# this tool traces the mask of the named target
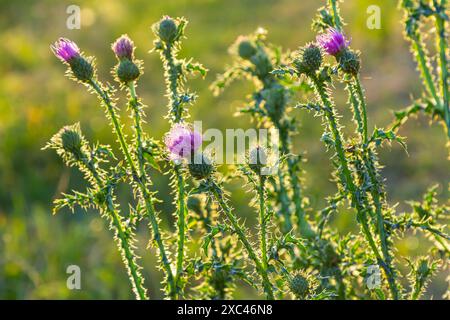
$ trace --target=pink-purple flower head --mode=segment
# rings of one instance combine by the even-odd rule
[[[344,34],[334,28],[330,28],[327,33],[317,36],[317,43],[322,47],[324,51],[330,55],[335,56],[339,55],[342,52],[349,46],[350,42],[345,36]]]
[[[171,129],[166,135],[164,140],[166,147],[170,154],[170,158],[173,160],[180,160],[183,158],[188,158],[195,153],[196,150],[201,146],[202,142],[202,135],[198,132],[191,129],[188,125],[184,124],[175,124]]]
[[[64,62],[68,63],[73,59],[80,56],[80,51],[77,45],[72,41],[65,38],[60,38],[59,40],[54,43],[51,47],[52,50],[56,57],[57,57]]]
[[[131,61],[133,57],[134,45],[133,41],[126,35],[123,35],[115,41],[112,46],[112,48],[114,52],[118,58],[119,59],[127,58]]]

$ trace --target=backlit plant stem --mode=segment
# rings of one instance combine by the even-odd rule
[[[210,188],[212,194],[217,202],[219,206],[230,222],[233,228],[233,230],[237,235],[247,252],[249,256],[253,261],[257,270],[261,277],[264,290],[268,299],[273,300],[274,298],[272,286],[269,279],[267,272],[263,266],[262,262],[260,260],[257,256],[252,246],[247,238],[243,229],[239,223],[237,218],[232,211],[232,210],[227,204],[225,200],[221,191],[217,190],[217,189],[214,185]],[[211,180],[209,184],[214,184]]]
[[[329,5],[332,9],[333,13],[334,22],[336,29],[340,31],[342,28],[342,24],[340,19],[340,15],[338,11],[337,2],[337,0],[329,0]]]
[[[103,209],[111,220],[111,224],[115,233],[115,238],[120,251],[122,252],[122,256],[125,257],[124,262],[127,268],[135,295],[137,300],[148,300],[146,290],[143,285],[144,281],[139,271],[140,269],[135,260],[135,256],[132,250],[132,247],[128,241],[129,237],[126,233],[123,225],[115,207],[112,197],[108,192],[106,199],[106,204],[103,205]],[[105,189],[104,183],[100,178],[96,169],[91,162],[84,158],[83,157],[82,164],[92,175],[97,184],[99,190]]]
[[[339,131],[337,122],[333,111],[333,107],[329,99],[325,88],[322,82],[318,79],[316,75],[310,75],[311,78],[314,84],[316,90],[324,106],[325,115],[328,121],[329,127],[332,133],[336,151],[341,167],[341,169],[345,178],[345,187],[352,197],[352,201],[357,211],[359,220],[362,225],[362,230],[381,267],[385,270],[392,295],[395,300],[398,295],[397,292],[397,287],[391,273],[390,269],[381,257],[367,221],[367,211],[361,204],[356,195],[356,187],[353,181],[351,172],[346,159],[341,136]]]
[[[174,296],[175,292],[174,282],[171,268],[162,239],[157,219],[152,200],[151,195],[146,188],[140,177],[138,177],[136,167],[129,151],[128,146],[125,140],[120,123],[110,99],[106,91],[102,89],[100,85],[95,80],[91,80],[89,83],[105,104],[107,111],[112,122],[114,131],[116,133],[122,151],[126,159],[127,164],[130,169],[135,181],[137,184],[140,192],[145,204],[147,215],[150,221],[153,233],[154,239],[158,245],[161,261],[165,270],[167,278],[169,295]]]
[[[431,67],[430,63],[426,54],[422,43],[421,42],[421,38],[419,34],[415,34],[411,39],[413,47],[414,54],[416,58],[418,65],[419,70],[422,76],[425,86],[428,90],[429,93],[433,98],[438,109],[442,109],[442,108],[433,79],[431,71],[430,72]]]
[[[265,198],[265,177],[260,175],[259,180],[258,196],[259,198],[259,213],[260,235],[260,244],[261,254],[262,266],[266,273],[268,266],[267,257],[267,239],[266,241],[267,233],[267,226]]]
[[[368,124],[367,119],[367,104],[359,76],[355,74],[354,79],[355,86],[358,96],[362,114],[363,134],[362,138],[363,144],[363,156],[366,168],[369,175],[371,186],[370,190],[375,207],[376,218],[377,222],[377,231],[378,229],[381,244],[381,248],[386,266],[385,267],[386,274],[390,286],[393,299],[397,300],[399,297],[398,289],[395,283],[395,275],[391,260],[389,244],[382,211],[382,205],[379,192],[381,187],[377,175],[374,160],[373,162],[374,156],[373,152],[367,144],[368,140],[367,129]],[[359,108],[355,104],[354,109]]]
[[[436,26],[438,34],[439,61],[440,73],[440,86],[441,90],[445,123],[446,123],[448,136],[450,139],[450,118],[449,95],[448,78],[449,76],[448,71],[447,50],[448,40],[446,36],[445,21],[440,14],[436,14]],[[441,7],[444,8],[446,7],[446,0],[441,0]]]
[[[183,110],[179,95],[179,86],[178,82],[181,75],[175,63],[175,58],[173,52],[173,44],[169,43],[166,43],[162,53],[164,57],[163,61],[164,65],[167,88],[167,95],[169,99],[169,115],[172,124],[182,123],[183,118]],[[181,166],[175,163],[174,168],[174,175],[177,180],[176,184],[177,188],[177,216],[178,238],[177,261],[175,279],[175,284],[178,288],[180,277],[183,271],[183,267],[185,251],[186,228],[185,205],[185,184],[184,177],[181,171]]]

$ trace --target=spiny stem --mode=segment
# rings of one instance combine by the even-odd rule
[[[361,138],[361,142],[363,142],[364,138],[364,127],[361,114],[360,107],[359,103],[356,97],[356,90],[352,82],[348,80],[347,85],[347,89],[349,94],[350,102],[351,106],[353,107],[353,111],[354,119],[356,123],[357,127],[357,130]]]
[[[335,148],[338,156],[345,179],[345,185],[352,198],[352,201],[357,211],[360,222],[361,221],[363,232],[380,265],[385,271],[387,276],[390,289],[394,298],[397,297],[396,291],[397,289],[396,285],[392,282],[393,278],[390,277],[391,273],[389,268],[382,258],[377,247],[367,222],[367,218],[366,216],[367,210],[362,205],[356,194],[357,189],[353,181],[351,173],[345,156],[345,152],[343,147],[341,135],[339,131],[337,122],[333,111],[333,107],[329,99],[323,84],[319,80],[316,75],[311,75],[315,88],[325,107],[325,112],[329,125],[330,131],[332,132],[335,144]]]
[[[111,195],[108,194],[106,204],[103,208],[107,213],[111,220],[112,225],[118,240],[119,251],[122,251],[125,258],[124,262],[127,268],[134,291],[138,300],[147,300],[148,298],[145,287],[143,285],[144,281],[139,271],[140,268],[135,261],[135,255],[132,251],[132,247],[128,241],[129,236],[126,235],[123,225],[115,208]],[[105,187],[103,182],[100,178],[96,169],[85,157],[82,162],[85,167],[89,170],[97,183],[97,188],[102,189]]]
[[[237,235],[240,241],[241,241],[249,256],[254,262],[257,270],[261,277],[264,290],[268,299],[273,300],[274,298],[272,286],[269,279],[267,272],[264,268],[260,260],[257,256],[252,246],[246,237],[245,233],[231,209],[227,204],[223,197],[222,193],[217,190],[213,185],[211,191],[219,206],[232,224],[233,230]],[[213,184],[212,180],[209,184]]]
[[[363,127],[362,126],[363,132],[363,144],[366,145],[368,141],[368,131],[367,110],[367,105],[365,99],[364,93],[362,88],[360,79],[359,75],[354,76],[356,90],[359,97],[359,101],[361,106],[362,115]],[[356,105],[355,108],[356,110]]]
[[[342,22],[341,24],[340,16],[338,10],[337,4],[337,0],[329,0],[329,5],[331,6],[333,13],[334,23],[337,30],[341,31],[342,27]]]
[[[263,269],[267,272],[268,263],[267,260],[267,242],[266,238],[267,236],[266,231],[267,233],[266,227],[267,225],[265,207],[266,209],[265,200],[265,177],[260,175],[259,180],[259,186],[258,190],[259,202],[259,213],[260,235],[260,243],[261,255],[262,265]]]
[[[143,148],[142,135],[142,130],[141,121],[142,123],[140,112],[140,106],[136,92],[135,86],[135,82],[133,81],[128,84],[130,96],[130,104],[132,108],[134,117],[134,126],[136,147],[136,151],[139,168],[139,175],[144,178],[146,178],[144,167],[144,160],[142,152]]]
[[[450,139],[450,118],[449,95],[449,91],[448,82],[449,74],[447,60],[447,46],[448,40],[446,36],[445,21],[439,14],[435,14],[436,22],[436,26],[438,34],[439,61],[440,71],[440,85],[443,105],[445,122],[447,127],[447,134]],[[446,4],[446,0],[442,0],[441,3],[442,8],[445,8]]]
[[[415,34],[411,39],[415,56],[417,61],[420,72],[426,88],[433,98],[438,109],[442,109],[441,103],[436,90],[432,74],[430,70],[431,67],[421,41],[421,38],[419,34]]]
[[[181,75],[176,65],[176,58],[174,55],[174,48],[176,49],[172,43],[166,43],[162,52],[167,88],[167,95],[169,99],[169,117],[172,123],[181,123],[183,120],[183,110],[179,92],[179,78]],[[175,285],[178,287],[179,282],[183,268],[185,249],[186,230],[185,207],[185,183],[184,178],[179,166],[175,164],[174,173],[177,179],[177,215],[178,237],[177,264],[175,278]]]
[[[184,251],[186,234],[185,227],[186,223],[185,212],[185,196],[184,185],[185,185],[183,177],[180,166],[176,165],[174,169],[177,179],[178,195],[178,233],[179,237],[178,240],[177,261],[175,283],[178,288],[178,283],[180,279],[183,269]]]
[[[392,264],[387,234],[385,228],[384,220],[382,210],[382,205],[379,192],[380,188],[380,183],[376,172],[374,160],[374,154],[367,144],[368,140],[367,133],[367,105],[364,93],[361,84],[359,76],[358,75],[354,77],[355,84],[363,117],[363,156],[366,168],[369,174],[371,186],[370,190],[375,207],[376,218],[377,222],[377,229],[379,233],[379,237],[381,242],[381,248],[386,265],[386,274],[390,287],[393,299],[397,300],[399,297],[398,288],[395,282],[395,273]],[[354,109],[358,108],[355,104]]]
[[[114,108],[108,95],[95,80],[91,80],[89,83],[98,94],[103,101],[106,107],[113,124],[113,128],[118,138],[121,149],[126,159],[126,162],[132,173],[132,174],[136,181],[145,204],[147,215],[150,221],[154,238],[158,246],[162,262],[166,272],[169,289],[169,294],[174,297],[175,289],[172,272],[160,232],[156,215],[153,205],[153,201],[150,194],[147,190],[145,185],[137,174],[136,167],[130,153],[122,131],[122,128],[120,124]]]

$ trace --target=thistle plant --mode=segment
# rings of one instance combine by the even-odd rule
[[[396,120],[393,125],[395,129],[399,128],[409,117],[422,111],[434,118],[441,120],[446,128],[448,137],[450,138],[449,73],[449,61],[448,32],[449,18],[448,14],[449,4],[447,0],[420,1],[410,0],[401,0],[398,5],[403,9],[405,15],[404,22],[405,29],[404,32],[405,37],[410,43],[411,51],[417,63],[417,67],[419,71],[423,84],[423,91],[422,96],[418,99],[409,107],[395,113]],[[430,33],[435,39],[435,55],[430,54],[425,40]]]
[[[187,21],[183,18],[164,17],[152,27],[156,38],[153,51],[159,53],[163,64],[170,129],[160,143],[145,131],[145,106],[139,97],[137,87],[143,68],[143,62],[135,58],[135,45],[127,35],[120,36],[110,47],[118,61],[111,71],[118,87],[100,82],[93,58],[85,56],[74,42],[61,38],[52,47],[52,51],[67,67],[67,75],[84,86],[99,99],[119,148],[119,153],[111,146],[87,142],[78,123],[63,127],[44,148],[56,151],[66,165],[80,170],[88,185],[86,191],[74,191],[55,201],[55,211],[66,207],[74,211],[75,207],[97,210],[110,228],[137,299],[149,299],[136,250],[136,229],[143,221],[147,221],[158,258],[158,267],[163,274],[162,289],[167,299],[232,299],[238,281],[245,281],[267,299],[421,299],[434,274],[449,267],[448,203],[438,202],[438,186],[431,187],[421,201],[409,201],[410,210],[403,212],[389,204],[378,155],[380,146],[396,141],[406,149],[404,139],[397,134],[398,127],[413,113],[422,110],[441,118],[450,129],[448,105],[448,46],[445,33],[448,22],[445,0],[400,2],[406,13],[406,29],[424,81],[426,92],[412,107],[397,114],[397,120],[391,128],[369,130],[368,104],[361,78],[362,63],[359,52],[352,47],[336,0],[330,0],[320,10],[313,27],[317,34],[316,39],[293,52],[284,51],[268,42],[265,30],[259,29],[249,36],[240,36],[230,50],[234,63],[210,86],[218,94],[234,80],[245,78],[253,82],[254,90],[241,113],[249,113],[258,128],[274,127],[280,134],[280,144],[275,150],[257,145],[249,150],[244,163],[230,169],[231,175],[222,174],[214,161],[214,155],[202,150],[203,137],[189,121],[189,107],[196,101],[196,95],[187,89],[187,77],[194,74],[206,75],[206,68],[179,55]],[[332,177],[338,191],[326,199],[326,208],[316,209],[309,204],[302,181],[302,155],[293,155],[293,140],[299,128],[293,109],[305,109],[322,118],[324,131],[321,140],[325,145],[334,169]],[[176,230],[164,230],[155,206],[158,201],[152,182],[154,170],[170,175],[174,198]],[[410,274],[403,274],[399,264],[404,260],[395,250],[395,241],[408,232],[422,232],[431,244],[427,254],[415,258],[405,257]],[[244,213],[233,209],[226,182],[237,178],[253,196],[252,206],[256,228],[249,228],[243,220]],[[434,71],[423,42],[421,24],[424,19],[434,19],[436,30],[438,68]],[[332,216],[343,211],[354,212],[360,233],[340,234],[330,223]],[[343,119],[333,98],[339,83],[344,84],[352,119]],[[366,287],[367,267],[374,265],[384,272],[381,286],[372,290]],[[123,90],[127,96],[126,107],[132,122],[131,128],[125,128],[119,116],[120,101],[116,96],[116,90]],[[127,209],[119,205],[116,195],[120,184],[131,185],[133,198]],[[354,126],[354,133],[344,134],[342,123]],[[281,154],[280,159],[273,159],[274,150]],[[188,246],[199,251],[188,252]],[[275,175],[267,175],[266,168]]]

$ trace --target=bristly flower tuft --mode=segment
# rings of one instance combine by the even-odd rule
[[[123,35],[115,41],[112,45],[112,49],[115,54],[119,60],[126,59],[132,61],[133,59],[134,48],[134,44],[132,40],[127,36],[129,35]]]
[[[191,130],[189,126],[185,124],[175,124],[171,129],[166,135],[164,141],[168,151],[172,160],[180,160],[183,158],[187,158],[193,154],[201,145],[202,141],[202,136],[199,132]]]
[[[330,28],[327,33],[317,36],[317,42],[322,49],[328,54],[333,56],[337,56],[345,50],[350,45],[350,41],[346,39],[345,35],[334,28]]]
[[[59,40],[54,43],[51,47],[52,52],[62,61],[68,64],[71,60],[80,56],[80,51],[76,43],[68,39],[64,38],[60,38]]]

